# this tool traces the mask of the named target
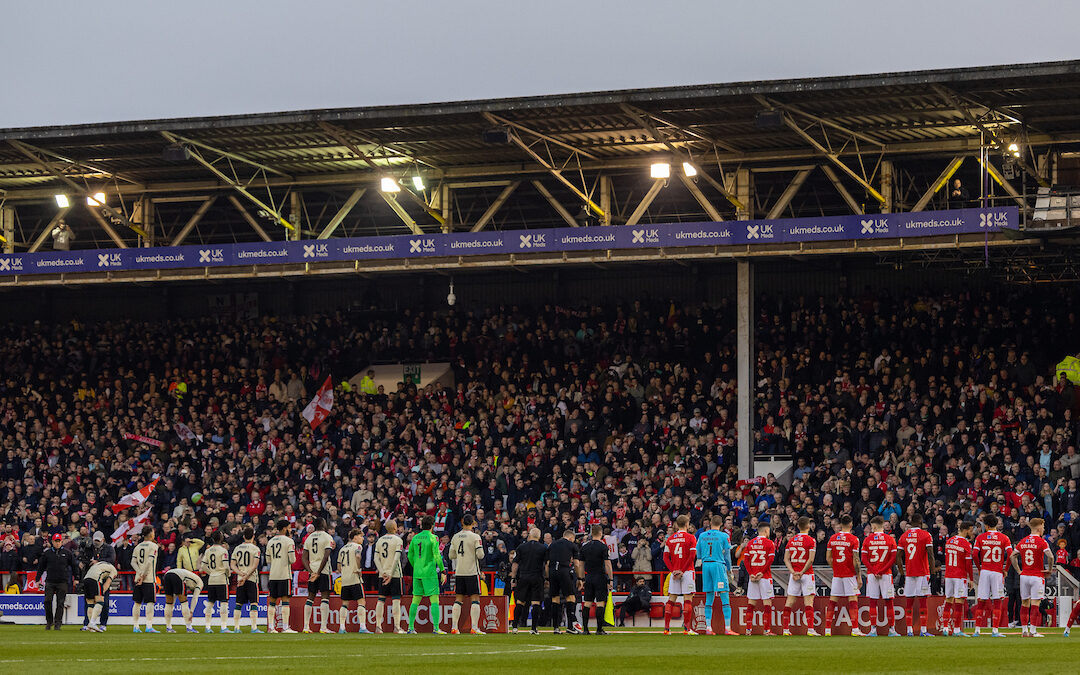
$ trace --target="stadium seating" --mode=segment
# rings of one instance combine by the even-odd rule
[[[795,460],[794,482],[736,485],[733,316],[727,307],[685,306],[672,302],[605,307],[488,308],[484,311],[402,315],[397,320],[345,314],[223,323],[215,320],[6,326],[0,333],[0,571],[34,570],[42,533],[65,532],[73,542],[98,530],[110,534],[135,508],[114,516],[106,505],[162,476],[148,502],[170,565],[183,531],[202,537],[218,526],[235,538],[238,522],[252,522],[261,533],[272,519],[325,516],[339,536],[355,524],[374,527],[395,516],[408,533],[421,513],[448,514],[438,522],[448,537],[465,510],[479,515],[489,570],[505,573],[511,552],[530,523],[548,534],[601,521],[625,544],[614,567],[622,572],[662,570],[661,544],[677,514],[722,513],[736,537],[767,518],[784,539],[800,514],[815,518],[820,539],[840,513],[852,513],[859,536],[872,514],[885,514],[895,530],[914,511],[922,512],[939,547],[958,520],[993,508],[1004,516],[1004,532],[1022,537],[1027,517],[1047,516],[1052,546],[1063,539],[1068,561],[1077,556],[1080,462],[1076,449],[1078,400],[1073,383],[1053,373],[1053,364],[1078,351],[1075,293],[1065,287],[1038,294],[997,288],[994,292],[891,297],[876,292],[837,298],[760,298],[757,304],[756,452]],[[326,376],[345,381],[373,361],[451,361],[457,384],[368,394],[338,388],[331,417],[314,431],[299,416]],[[118,549],[121,567],[131,546]]]

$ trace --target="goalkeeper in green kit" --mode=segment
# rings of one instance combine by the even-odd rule
[[[427,597],[429,601],[429,610],[434,634],[446,634],[439,627],[440,611],[439,602],[440,584],[445,578],[445,568],[439,548],[439,540],[431,531],[435,521],[432,516],[425,516],[421,522],[422,531],[413,537],[409,545],[407,556],[413,570],[412,601],[409,614],[409,634],[415,634],[415,621],[421,597]]]

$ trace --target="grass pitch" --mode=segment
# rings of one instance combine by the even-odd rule
[[[691,637],[644,632],[597,637],[518,634],[481,636],[318,635],[132,634],[129,627],[115,625],[105,635],[80,632],[77,626],[68,626],[61,632],[47,632],[41,626],[0,626],[0,672],[39,675],[58,673],[177,672],[267,672],[340,673],[355,669],[364,672],[391,672],[400,675],[422,669],[442,673],[533,672],[641,672],[660,673],[718,671],[770,674],[800,672],[887,673],[907,672],[1050,673],[1069,672],[1080,659],[1080,635],[1066,640],[1059,631],[1049,631],[1046,639],[1022,639],[1015,633],[1004,639],[922,638]]]

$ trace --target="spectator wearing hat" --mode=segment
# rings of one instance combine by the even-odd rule
[[[63,546],[64,536],[58,533],[51,537],[51,547],[42,554],[37,565],[38,576],[44,575],[44,606],[46,630],[53,629],[58,630],[62,627],[66,596],[77,567],[76,557],[71,551]]]
[[[177,567],[193,572],[197,571],[200,559],[199,553],[204,545],[204,541],[193,536],[192,532],[186,530],[181,537],[182,544],[177,550]]]

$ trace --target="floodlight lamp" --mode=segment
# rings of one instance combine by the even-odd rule
[[[670,164],[665,162],[659,162],[657,163],[653,163],[650,168],[650,174],[653,179],[667,179],[670,175]]]
[[[55,198],[56,203],[59,208],[69,208],[70,204],[68,197],[64,194],[56,194],[54,198]]]
[[[683,162],[682,166],[685,177],[694,177],[698,173],[696,169],[691,163],[687,162]]]
[[[412,177],[412,183],[415,189],[422,192],[425,188],[425,184],[423,179],[421,175],[416,175]]]
[[[383,177],[381,180],[381,191],[387,193],[394,193],[399,192],[401,188],[396,179],[389,177]]]
[[[98,192],[86,197],[86,202],[88,206],[94,207],[103,206],[106,202],[106,194],[102,192]]]

